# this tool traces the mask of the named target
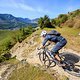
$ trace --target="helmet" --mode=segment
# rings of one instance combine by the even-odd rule
[[[42,31],[40,36],[44,36],[48,33],[44,30]]]

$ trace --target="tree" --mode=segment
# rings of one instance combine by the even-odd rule
[[[42,30],[44,27],[48,27],[51,28],[52,26],[50,20],[50,19],[46,14],[44,17],[40,17],[38,21],[38,25]]]
[[[59,26],[68,20],[68,16],[65,14],[60,14],[58,17],[58,18],[56,22],[57,25]]]
[[[56,25],[56,20],[55,19],[51,19],[51,23],[53,27],[54,26]]]
[[[44,27],[51,27],[51,24],[50,19],[46,14],[44,17]]]
[[[60,20],[58,19],[56,19],[56,25],[60,27]]]
[[[38,25],[42,30],[44,27],[44,20],[41,16],[38,20]]]

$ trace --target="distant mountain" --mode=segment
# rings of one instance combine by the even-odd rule
[[[35,18],[34,21],[29,19],[30,18],[28,18],[14,17],[13,15],[9,14],[0,14],[0,29],[11,29],[23,27],[30,25],[34,26],[33,27],[37,26],[37,23]],[[36,22],[36,23],[35,24],[35,22]]]
[[[33,23],[37,23],[39,18],[34,18],[36,19],[32,19],[31,22]]]
[[[31,20],[28,18],[22,18],[18,17],[17,20],[23,22],[27,23],[31,23]]]

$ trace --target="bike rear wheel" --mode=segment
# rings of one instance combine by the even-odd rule
[[[67,70],[65,71],[72,75],[78,77],[80,77],[80,69],[78,68],[73,68],[75,69],[71,71]]]
[[[68,61],[69,65],[70,63],[70,68],[72,68],[72,71],[66,70],[69,74],[79,77],[80,77],[80,65],[75,65],[72,61]]]

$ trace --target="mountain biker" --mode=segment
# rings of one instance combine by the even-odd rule
[[[56,43],[54,47],[52,48],[51,53],[55,58],[56,59],[62,64],[63,64],[63,62],[60,58],[58,54],[59,54],[59,50],[66,45],[67,41],[65,38],[60,35],[55,35],[57,34],[52,35],[48,33],[46,33],[48,32],[44,30],[42,31],[40,36],[43,37],[44,40],[43,40],[41,48],[45,48],[47,42],[49,41],[48,45],[50,45],[51,41],[52,42]],[[54,29],[53,32],[56,32]]]

